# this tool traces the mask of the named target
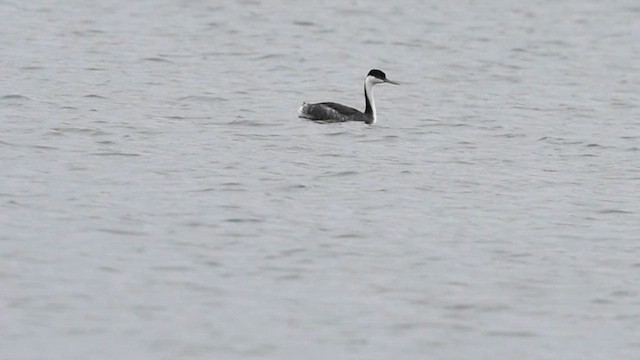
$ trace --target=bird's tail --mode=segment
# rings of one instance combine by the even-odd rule
[[[298,112],[297,113],[299,118],[307,118],[308,116],[307,110],[308,108],[308,104],[305,102],[303,102],[301,106],[298,108]]]

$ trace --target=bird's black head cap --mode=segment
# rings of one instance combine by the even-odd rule
[[[386,80],[386,74],[383,72],[377,69],[372,69],[368,74],[368,76],[373,76],[382,80]]]

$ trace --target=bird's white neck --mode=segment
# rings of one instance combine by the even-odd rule
[[[376,108],[372,90],[374,85],[380,81],[372,76],[367,76],[365,80],[364,89],[365,87],[365,98],[366,106],[365,113],[370,113],[372,116],[372,120],[371,124],[375,123],[377,119]]]

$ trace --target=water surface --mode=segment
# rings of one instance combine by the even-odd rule
[[[0,141],[0,302],[3,326],[0,330],[0,359],[487,359],[514,358],[557,359],[630,359],[640,354],[640,259],[640,94],[640,8],[635,1],[431,2],[410,1],[291,4],[285,1],[208,2],[167,0],[158,2],[5,2],[1,4]],[[370,68],[379,68],[404,85],[375,87],[378,121],[373,127],[358,123],[319,125],[295,117],[300,102],[334,101],[363,108],[362,80]]]

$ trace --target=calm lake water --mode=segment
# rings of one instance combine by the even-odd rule
[[[0,168],[0,359],[638,359],[640,352],[640,5],[635,1],[367,1],[294,3],[287,1],[8,1],[0,2]],[[295,117],[300,102],[335,101],[363,109],[362,80],[371,68],[379,68],[403,85],[375,87],[379,123],[318,124]]]

